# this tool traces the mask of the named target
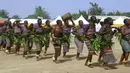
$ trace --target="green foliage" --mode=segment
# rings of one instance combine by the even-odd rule
[[[4,18],[8,18],[9,16],[8,17],[9,13],[5,10],[0,10],[0,17]]]
[[[19,19],[21,18],[17,15],[15,15],[10,18],[14,19]]]
[[[87,21],[88,19],[88,15],[86,11],[85,10],[81,11],[79,9],[79,14],[83,16]]]
[[[72,19],[76,20],[77,19],[81,16],[79,15],[81,14],[76,13],[72,14]]]
[[[49,19],[50,18],[49,14],[45,9],[40,6],[39,6],[35,8],[35,10],[34,14],[30,15],[27,17],[26,18],[36,19],[37,18],[40,16],[41,17],[43,17],[43,19]]]
[[[90,2],[91,7],[88,11],[88,14],[91,15],[104,15],[105,13],[103,8],[99,7],[100,6],[96,3],[94,3]]]
[[[95,39],[91,39],[92,42],[92,46],[95,51],[99,52],[99,51],[101,48],[101,41],[102,37],[100,35],[96,35],[96,38]]]
[[[116,32],[115,34],[117,40],[118,38],[119,43],[121,41],[122,37],[121,33],[119,32]]]
[[[83,42],[85,40],[85,36],[77,35],[76,34],[77,39]]]
[[[87,20],[88,19],[88,15],[86,11],[85,10],[81,11],[79,9],[79,13],[74,13],[72,14],[72,18],[75,20],[79,18],[81,15]]]

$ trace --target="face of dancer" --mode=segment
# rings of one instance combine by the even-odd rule
[[[62,21],[61,20],[57,20],[57,25],[61,27],[62,25]]]
[[[47,27],[48,26],[50,26],[50,21],[48,19],[46,22]]]
[[[42,22],[41,18],[40,20],[39,18],[37,22],[39,27],[40,25],[41,27]]]
[[[18,22],[17,20],[15,25],[18,27],[20,27],[20,25],[19,20]]]
[[[82,27],[83,25],[83,21],[81,19],[79,22],[79,26]]]
[[[94,16],[93,16],[89,19],[94,23],[98,22],[97,21],[96,17]]]
[[[130,25],[130,20],[128,19],[124,19],[124,24],[128,26]]]
[[[28,25],[28,21],[24,21],[24,26],[27,27]]]
[[[30,24],[30,28],[32,29],[33,28],[33,24]]]
[[[107,22],[111,25],[113,25],[113,19],[112,18]]]
[[[105,19],[104,22],[106,24],[113,25],[113,19],[109,17]]]

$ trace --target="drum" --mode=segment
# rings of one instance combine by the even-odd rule
[[[71,19],[72,17],[70,13],[69,12],[64,15],[62,17],[63,20]]]

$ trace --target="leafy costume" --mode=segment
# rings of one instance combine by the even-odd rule
[[[43,28],[41,27],[37,28],[36,28],[34,36],[34,41],[36,46],[36,50],[39,51],[41,51],[43,46],[44,46],[44,41],[43,43],[44,37],[44,35]]]
[[[49,47],[50,39],[50,33],[52,29],[51,27],[45,27],[44,30],[45,34],[44,32],[44,45],[48,47]]]
[[[64,35],[62,40],[63,42],[62,41],[63,45],[63,52],[68,52],[69,50],[70,43],[71,35],[70,37],[71,31],[71,27],[64,27],[63,30],[63,35]]]

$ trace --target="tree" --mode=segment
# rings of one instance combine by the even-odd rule
[[[4,18],[8,18],[9,16],[8,17],[9,13],[5,10],[0,10],[0,17]]]
[[[87,21],[88,19],[88,15],[86,11],[85,10],[81,11],[79,9],[79,14],[83,16]]]
[[[78,13],[73,13],[72,15],[72,19],[75,20],[79,18],[80,16],[80,14]]]
[[[35,10],[34,14],[30,15],[27,17],[25,18],[32,18],[43,17],[45,19],[49,19],[50,17],[48,12],[44,10],[46,9],[44,8],[43,8],[40,6],[39,6],[35,8]]]
[[[19,19],[21,18],[17,15],[15,15],[10,18],[14,19]]]
[[[115,14],[115,15],[120,16],[118,15],[122,15],[122,13],[117,10]]]
[[[122,14],[123,16],[127,16],[130,17],[130,12],[123,12]]]
[[[111,12],[107,13],[107,15],[111,16],[115,15],[115,12]]]
[[[74,13],[72,14],[72,18],[75,20],[79,18],[81,15],[87,20],[88,18],[87,12],[85,10],[81,11],[79,9],[79,13]]]
[[[92,7],[88,10],[88,14],[93,15],[105,15],[104,9],[100,7],[99,6],[97,3],[94,3],[90,2],[90,4]]]
[[[33,19],[37,18],[33,13],[32,15],[27,15],[29,16],[25,18],[28,18]]]

